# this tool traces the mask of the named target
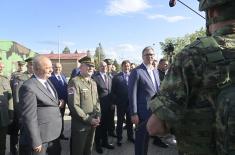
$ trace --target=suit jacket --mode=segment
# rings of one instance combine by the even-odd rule
[[[57,78],[55,74],[53,72],[51,76],[49,79],[55,88],[58,94],[58,98],[61,99],[63,99],[65,102],[66,104],[68,99],[67,98],[68,95],[67,94],[67,89],[68,83],[66,78],[64,74],[61,74],[61,76],[63,83],[59,80]]]
[[[137,67],[133,70],[132,71],[129,77],[128,86],[129,99],[129,103],[131,114],[131,115],[138,114],[140,120],[147,120],[151,113],[148,107],[147,103],[151,98],[151,97],[155,95],[155,93],[159,90],[160,82],[157,68],[153,70],[154,75],[155,79],[155,83],[157,84],[156,89],[155,88],[152,81],[150,76],[147,71],[146,66],[145,68],[144,64],[141,64],[141,65]]]
[[[59,137],[61,132],[62,124],[62,120],[60,111],[58,105],[58,96],[55,89],[52,84],[49,80],[47,80],[54,92],[55,96],[51,95],[49,91],[37,80],[35,76],[32,76],[29,80],[25,81],[23,85],[20,88],[19,93],[20,103],[19,101],[20,107],[20,114],[22,119],[22,123],[20,139],[21,144],[29,145],[33,148],[42,144],[42,143],[49,142]]]
[[[110,110],[110,109],[112,102],[111,89],[112,83],[112,79],[108,76],[107,75],[108,82],[108,86],[106,86],[105,82],[102,77],[99,71],[98,73],[96,73],[93,77],[93,78],[95,81],[97,85],[98,94],[100,101],[101,110],[103,111],[104,110]]]
[[[111,90],[113,98],[114,103],[118,106],[127,106],[128,104],[128,85],[123,72],[121,72],[117,74],[113,77],[112,82],[112,88]]]

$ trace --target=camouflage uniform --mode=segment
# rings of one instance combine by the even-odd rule
[[[6,141],[7,127],[10,123],[13,118],[13,103],[11,91],[9,81],[5,76],[0,75],[0,82],[1,80],[0,87],[0,155],[4,155],[5,153],[6,145]]]
[[[31,74],[29,74],[26,70],[24,73],[18,74],[16,76],[16,73],[12,79],[12,91],[14,107],[14,117],[13,122],[9,125],[8,132],[10,135],[10,151],[12,155],[13,155],[17,154],[18,146],[17,148],[18,142],[18,136],[20,127],[19,120],[19,109],[18,105],[19,101],[19,89],[22,85],[24,81],[28,80],[30,78]]]
[[[235,25],[229,25],[217,30],[212,36],[198,39],[190,45],[186,46],[180,53],[176,55],[161,86],[160,91],[150,102],[150,108],[157,117],[169,124],[172,130],[171,131],[176,135],[178,151],[185,155],[216,155],[215,124],[215,106],[214,102],[216,96],[219,91],[218,85],[226,80],[227,76],[225,71],[220,73],[216,65],[208,65],[208,62],[211,57],[208,55],[214,56],[213,44],[217,44],[222,50],[223,56],[226,58],[235,58],[235,35],[233,31],[235,27]],[[230,73],[231,77],[235,78],[235,72],[233,67]]]

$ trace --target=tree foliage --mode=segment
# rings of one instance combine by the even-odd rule
[[[95,61],[95,65],[97,69],[98,68],[100,61],[104,60],[105,58],[104,50],[103,49],[101,44],[100,42],[98,47],[96,47],[96,48],[94,56]]]
[[[62,52],[64,54],[70,54],[70,49],[66,46]]]
[[[117,73],[118,72],[121,71],[120,65],[115,58],[113,64],[116,68]]]
[[[169,55],[169,51],[168,53],[167,48],[169,44],[173,44],[174,46],[174,52],[175,54],[179,52],[187,45],[191,43],[197,39],[199,37],[204,37],[206,34],[206,30],[203,28],[200,29],[200,30],[193,32],[195,33],[190,34],[186,34],[186,35],[182,37],[172,38],[166,38],[164,42],[160,42],[160,47],[163,52],[164,57],[166,57]]]

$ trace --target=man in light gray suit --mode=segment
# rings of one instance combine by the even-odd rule
[[[50,60],[46,57],[39,55],[33,59],[33,67],[34,75],[28,80],[24,82],[19,91],[19,96],[20,102],[19,102],[21,121],[22,126],[20,132],[20,155],[60,155],[60,151],[61,149],[58,138],[60,136],[62,125],[62,121],[59,107],[58,106],[58,98],[57,93],[55,89],[48,79],[51,75],[52,71],[52,64]]]
[[[139,66],[132,70],[128,81],[128,87],[129,103],[132,123],[136,125],[135,140],[135,155],[147,155],[149,136],[146,129],[146,123],[151,113],[147,106],[147,103],[151,98],[154,94],[158,92],[160,83],[158,72],[158,70],[153,68],[152,63],[155,55],[154,50],[152,47],[147,47],[143,49],[142,54],[143,63]]]

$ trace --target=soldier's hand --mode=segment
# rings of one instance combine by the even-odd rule
[[[39,146],[38,146],[32,149],[36,152],[41,152],[43,148],[42,149],[42,145],[41,145]]]
[[[136,115],[132,115],[131,118],[132,123],[136,125],[140,124],[139,123],[139,118],[137,114]]]
[[[97,127],[99,124],[100,120],[98,119],[93,118],[91,121],[91,125],[94,127]]]

